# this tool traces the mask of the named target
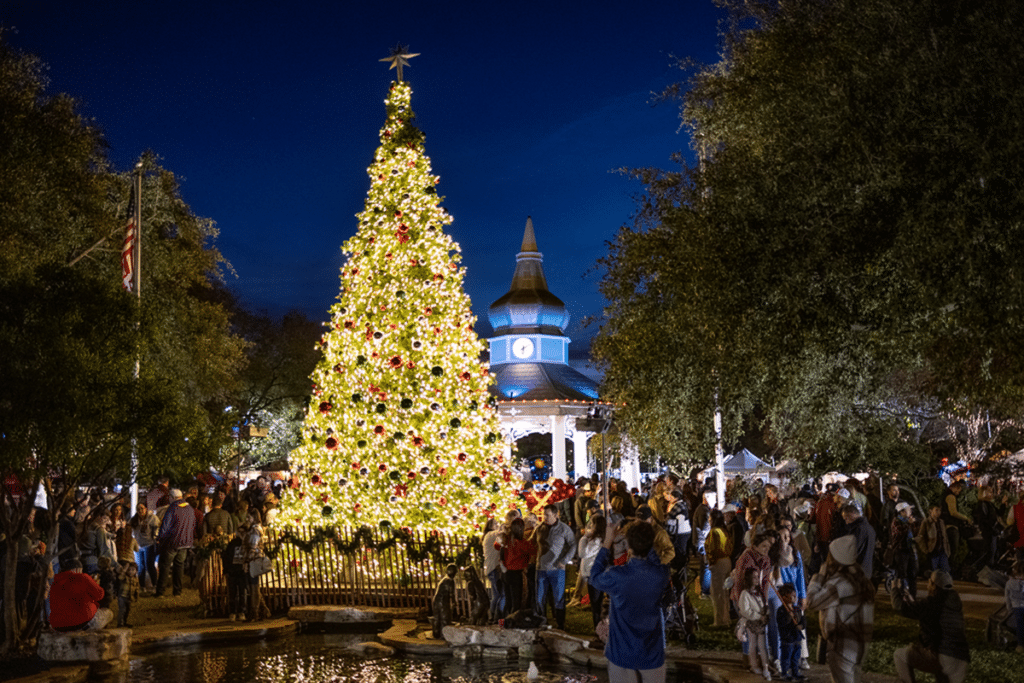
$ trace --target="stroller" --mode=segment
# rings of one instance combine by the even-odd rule
[[[691,602],[688,593],[689,589],[688,572],[685,565],[673,574],[663,597],[663,607],[665,614],[666,638],[680,640],[691,646],[696,640],[696,632],[698,628],[698,615]]]
[[[1012,620],[1012,615],[1006,605],[1001,605],[988,619],[986,626],[986,639],[988,643],[1002,650],[1011,650],[1016,644],[1016,634]]]

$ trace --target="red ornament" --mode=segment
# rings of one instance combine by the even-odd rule
[[[351,468],[355,470],[359,470],[361,468],[361,464],[358,462],[353,461],[351,465]]]
[[[300,561],[297,559],[294,559],[290,560],[290,566],[293,568],[298,568],[300,565]]]
[[[383,434],[385,430],[384,429],[383,425],[376,425],[374,428],[374,433],[378,435],[379,435]]]
[[[400,210],[395,212],[395,217],[402,217],[402,213]]]
[[[440,504],[438,505],[444,506],[447,504],[447,500],[445,497],[441,497],[438,502]]]
[[[389,364],[391,368],[397,368],[401,367],[403,362],[400,356],[395,355],[389,360]]]
[[[379,471],[382,473],[386,472],[388,468],[386,464],[382,463],[378,466]]]
[[[354,326],[354,321],[350,320],[346,320],[348,321],[345,321],[344,326],[346,329],[352,329]]]
[[[424,308],[424,315],[429,316],[433,314],[432,308],[428,306]]]
[[[357,513],[361,510],[361,504],[356,502],[353,506],[353,510],[356,514]]]
[[[326,503],[327,502],[329,501],[329,495],[327,494],[322,494],[321,497],[322,502]]]
[[[467,380],[471,379],[471,374],[467,371],[465,371],[458,376],[464,381],[469,381]]]
[[[424,441],[423,441],[422,437],[416,436],[415,435],[412,439],[412,444],[415,446],[419,447],[423,446]]]
[[[319,407],[319,411],[323,414],[329,413],[332,409],[332,405],[328,402],[325,401],[320,403]]]
[[[406,497],[408,489],[406,485],[397,485],[394,489],[394,495],[401,497]]]
[[[406,365],[407,369],[411,370],[415,368],[415,363],[412,361],[408,361]]]
[[[404,224],[400,224],[398,231],[400,233],[407,233],[409,230],[408,226]]]
[[[411,471],[407,472],[407,477],[410,481],[415,479],[416,478],[416,474],[415,472],[410,470]]]
[[[333,450],[338,448],[339,443],[336,438],[332,437],[328,437],[325,442],[325,447],[330,450]]]
[[[410,241],[410,237],[406,234],[396,232],[395,235],[401,245]]]
[[[511,477],[511,473],[508,469],[504,469],[502,473],[503,480],[507,483],[508,482],[510,482]],[[518,496],[518,491],[517,494]]]
[[[463,452],[460,452],[457,456],[458,461],[461,462],[465,462],[468,458],[467,454]]]
[[[446,473],[446,468],[442,467],[438,469],[438,473],[440,476],[444,476]]]
[[[433,281],[438,282],[443,282],[445,278],[442,274],[438,273],[437,273],[433,275]]]
[[[310,479],[310,483],[314,485],[320,485],[322,482],[321,478],[318,474],[314,474]]]

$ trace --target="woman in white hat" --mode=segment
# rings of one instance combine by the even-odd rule
[[[807,587],[807,610],[819,610],[820,631],[827,644],[826,660],[833,683],[859,683],[862,676],[861,665],[871,638],[873,626],[875,587],[865,575],[857,557],[856,537],[847,534],[830,542],[828,556],[824,565]]]

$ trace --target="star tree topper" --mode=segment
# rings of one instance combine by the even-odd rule
[[[379,61],[392,63],[389,70],[397,67],[397,79],[399,82],[403,81],[403,74],[402,70],[403,66],[409,66],[408,59],[418,56],[421,53],[408,53],[408,46],[398,45],[391,50],[390,56]]]

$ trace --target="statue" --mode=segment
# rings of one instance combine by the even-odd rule
[[[474,625],[484,626],[489,622],[490,598],[483,583],[477,575],[474,567],[467,567],[464,572],[470,603],[470,615],[469,622]]]
[[[433,615],[431,619],[432,629],[432,635],[434,639],[442,639],[442,628],[453,621],[454,610],[455,588],[454,578],[458,569],[456,565],[450,563],[446,568],[446,576],[438,583],[432,603]]]

